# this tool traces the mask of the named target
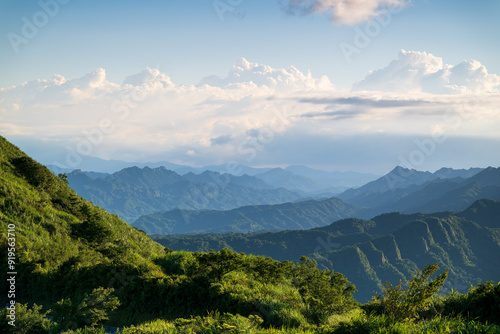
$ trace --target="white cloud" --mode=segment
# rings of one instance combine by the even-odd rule
[[[0,131],[3,135],[29,138],[33,141],[62,146],[64,150],[115,159],[160,160],[201,165],[235,160],[247,164],[269,164],[281,159],[281,163],[315,163],[304,159],[313,158],[313,152],[324,152],[316,159],[337,161],[337,155],[328,155],[330,151],[343,158],[355,153],[339,154],[343,150],[358,148],[356,155],[374,156],[372,149],[378,144],[387,146],[385,156],[395,148],[386,143],[400,141],[411,144],[414,138],[429,137],[436,131],[444,131],[448,134],[500,140],[500,93],[482,93],[484,81],[489,84],[487,91],[492,91],[498,79],[477,62],[471,61],[454,66],[446,65],[441,58],[425,53],[404,51],[386,68],[371,73],[356,87],[366,91],[337,92],[327,77],[317,78],[293,68],[278,69],[240,59],[225,78],[210,77],[197,86],[174,85],[170,78],[156,69],[147,69],[140,73],[127,77],[121,85],[107,81],[105,72],[102,68],[80,78],[72,79],[56,76],[48,80],[35,80],[16,87],[0,89]],[[480,92],[472,98],[467,94],[456,94],[476,90]],[[363,150],[371,135],[374,141]],[[59,163],[68,165],[64,156]],[[365,139],[356,145],[357,137]]]
[[[206,85],[223,88],[235,88],[242,85],[248,86],[267,87],[279,90],[300,90],[323,89],[332,89],[335,87],[325,75],[319,79],[314,79],[309,71],[306,75],[291,65],[288,69],[275,69],[269,66],[250,62],[244,58],[240,58],[231,69],[225,78],[221,78],[217,76],[210,76],[201,80],[198,86]]]
[[[140,86],[158,86],[164,88],[171,87],[175,86],[169,77],[163,74],[157,69],[152,68],[148,68],[140,73],[126,77],[123,83],[123,86],[130,85],[135,87]]]
[[[391,8],[400,8],[406,6],[408,2],[404,0],[284,0],[280,2],[284,5],[284,9],[290,14],[302,14],[327,13],[332,17],[333,22],[340,24],[354,25],[360,23],[368,21],[379,15],[384,9]]]
[[[477,61],[473,60],[464,61],[457,65],[453,66],[444,63],[442,58],[423,52],[409,51],[401,50],[398,55],[397,59],[392,61],[389,65],[384,68],[370,72],[361,82],[356,83],[352,89],[357,91],[362,90],[397,92],[425,92],[439,94],[473,93],[496,92],[500,83],[500,76],[493,74],[489,74],[486,68]]]

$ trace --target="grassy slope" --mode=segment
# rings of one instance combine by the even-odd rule
[[[79,197],[65,182],[28,157],[12,144],[0,136],[0,217],[1,223],[0,254],[2,258],[2,272],[6,272],[5,261],[7,246],[6,234],[8,224],[15,224],[16,238],[17,301],[44,301],[51,303],[63,297],[81,295],[99,286],[116,286],[119,282],[113,275],[118,276],[122,270],[129,270],[136,273],[142,272],[149,277],[165,277],[158,265],[154,264],[153,259],[164,254],[164,248],[136,229],[124,222],[115,215],[110,214]],[[4,290],[7,282],[2,279],[1,286]],[[5,299],[6,295],[2,293],[1,298]]]

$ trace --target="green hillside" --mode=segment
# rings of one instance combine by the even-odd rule
[[[201,211],[175,210],[147,215],[140,217],[132,225],[150,234],[171,234],[201,232],[249,232],[269,230],[304,229],[326,225],[336,220],[354,216],[363,209],[355,205],[346,204],[342,200],[335,198],[324,200],[313,200],[289,203],[270,205],[248,206],[226,211],[207,210]]]
[[[410,271],[420,268],[429,263],[440,262],[444,268],[450,270],[450,277],[445,286],[447,292],[453,290],[464,292],[470,285],[489,280],[500,280],[500,268],[497,263],[500,256],[500,201],[480,200],[464,211],[459,213],[409,214],[393,213],[380,215],[370,220],[364,220],[351,218],[338,221],[327,226],[305,230],[245,234],[241,233],[177,235],[164,236],[154,235],[153,239],[176,250],[187,250],[192,251],[228,248],[237,251],[268,256],[281,261],[287,260],[294,261],[303,255],[315,258],[323,268],[334,269],[343,273],[359,288],[355,296],[361,302],[369,301],[375,291],[381,291],[384,281],[396,281],[409,275]]]

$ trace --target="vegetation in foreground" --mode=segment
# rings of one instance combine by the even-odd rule
[[[297,263],[276,261],[268,257],[247,255],[227,250],[216,252],[174,252],[154,242],[142,232],[78,196],[69,188],[63,175],[57,177],[0,137],[0,211],[1,227],[0,252],[2,272],[6,273],[8,253],[7,226],[15,225],[16,245],[16,301],[15,328],[9,324],[11,313],[7,308],[0,311],[0,333],[104,333],[103,324],[120,326],[123,333],[406,333],[418,331],[430,333],[499,333],[497,316],[500,303],[500,287],[487,282],[463,295],[453,295],[441,299],[432,297],[448,275],[444,272],[431,280],[438,267],[433,265],[415,273],[407,285],[386,286],[385,294],[364,305],[359,305],[352,296],[356,288],[342,274],[329,270],[319,270],[315,261],[303,256]],[[7,290],[7,282],[4,278],[0,283],[3,292]],[[1,303],[10,302],[3,293]]]
[[[434,297],[433,292],[437,290],[446,277],[446,272],[427,283],[428,274],[438,268],[434,265],[425,268],[412,277],[406,289],[401,289],[399,285],[395,287],[388,284],[384,290],[384,297],[378,296],[370,303],[352,308],[346,308],[340,312],[329,316],[316,323],[309,322],[280,324],[281,326],[266,325],[263,318],[280,308],[279,303],[274,303],[272,307],[260,313],[243,316],[237,313],[212,311],[206,315],[172,320],[158,319],[114,330],[100,326],[103,320],[107,320],[107,312],[116,308],[117,297],[110,298],[109,291],[96,291],[88,300],[94,308],[88,308],[88,304],[80,304],[77,308],[87,307],[87,311],[73,313],[69,318],[67,309],[56,309],[52,321],[46,317],[51,311],[41,313],[41,306],[34,305],[30,307],[20,304],[17,310],[17,326],[11,333],[122,333],[126,334],[149,333],[287,333],[405,333],[500,333],[500,325],[498,316],[500,308],[500,283],[496,285],[490,282],[473,287],[465,294],[453,294],[446,297]],[[4,310],[0,312],[0,329],[3,333],[9,330],[6,319],[7,312]],[[68,320],[74,324],[78,323],[81,327],[67,330]],[[58,306],[65,303],[61,301]]]

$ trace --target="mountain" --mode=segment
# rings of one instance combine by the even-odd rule
[[[268,230],[301,229],[322,226],[338,219],[353,217],[366,219],[385,212],[400,211],[404,213],[450,211],[459,211],[465,209],[475,201],[482,198],[500,200],[500,169],[488,168],[475,174],[476,170],[461,170],[441,169],[435,173],[451,177],[446,179],[439,178],[428,172],[404,170],[399,167],[390,173],[407,173],[412,176],[412,181],[407,181],[406,187],[387,190],[386,185],[379,180],[362,187],[365,192],[361,192],[355,197],[344,201],[334,198],[322,200],[315,199],[276,205],[266,205],[237,208],[228,211],[206,210],[176,210],[143,215],[132,224],[150,234],[221,232],[252,232]],[[269,186],[267,182],[251,176],[237,177],[226,175],[226,179],[243,186],[252,186],[264,189]],[[194,182],[210,182],[217,173],[205,172],[198,175],[190,173],[183,176]],[[276,174],[280,177],[289,176],[292,181],[294,175],[282,169],[274,169],[264,174],[268,176]],[[383,192],[370,192],[370,188],[374,191],[378,189]],[[462,176],[474,175],[466,179]]]
[[[275,187],[280,188],[284,188],[297,191],[307,192],[316,191],[327,187],[318,188],[318,185],[312,180],[306,177],[298,175],[292,172],[285,170],[281,168],[274,168],[270,170],[263,173],[257,174],[256,177],[261,179],[267,183]]]
[[[273,189],[277,188],[267,183],[261,179],[256,177],[245,174],[240,176],[236,176],[226,173],[222,174],[212,171],[207,170],[199,174],[197,174],[190,172],[182,176],[192,182],[199,183],[220,183],[219,179],[223,179],[223,182],[231,183],[239,186],[257,189]]]
[[[466,178],[471,177],[482,170],[479,168],[472,168],[468,170],[463,169],[459,170],[455,170],[450,168],[443,168],[433,173],[409,169],[399,166],[397,166],[387,174],[356,189],[350,189],[338,196],[344,200],[359,201],[368,194],[377,193],[384,193],[389,191],[393,191],[397,189],[404,189],[412,186],[425,184],[426,183],[440,178],[444,179],[459,178],[457,177]]]
[[[455,170],[447,168],[442,168],[434,173],[423,172],[398,167],[383,177],[357,189],[350,189],[337,196],[346,202],[366,207],[365,215],[374,215],[390,211],[400,211],[408,213],[417,212],[458,211],[466,208],[478,199],[485,198],[500,200],[500,169],[490,167],[485,169],[473,168],[466,170]]]
[[[326,171],[315,169],[301,165],[290,165],[284,169],[300,176],[306,177],[315,181],[323,182],[331,186],[351,188],[352,187],[359,187],[380,177],[374,174],[353,172],[348,172]]]
[[[65,168],[61,168],[53,165],[47,165],[46,167],[57,176],[57,175],[62,174],[69,174],[75,171],[81,172],[85,174],[91,178],[94,179],[102,178],[107,176],[111,174],[107,173],[87,171],[82,172],[81,170],[77,170]]]
[[[255,175],[255,176],[276,187],[280,187],[305,193],[316,194],[325,194],[325,196],[332,196],[344,191],[349,188],[359,186],[375,179],[377,176],[370,174],[366,174],[351,172],[329,172],[310,168],[305,166],[297,165],[293,165],[286,168],[274,168],[264,172]]]
[[[142,168],[131,167],[101,178],[94,179],[87,174],[77,170],[67,175],[70,186],[81,196],[92,202],[130,222],[134,221],[141,216],[161,211],[177,209],[206,209],[225,210],[248,205],[283,203],[300,199],[302,196],[294,192],[284,189],[272,189],[261,180],[250,177],[246,175],[238,177],[227,174],[222,175],[214,172],[206,172],[199,175],[191,174],[182,176],[163,167],[153,168],[146,167]]]
[[[176,250],[203,251],[227,247],[236,251],[268,256],[278,260],[294,260],[301,255],[305,254],[316,259],[320,265],[326,268],[345,273],[358,288],[356,298],[361,301],[368,301],[375,291],[380,291],[385,281],[396,282],[427,263],[440,262],[443,268],[450,270],[450,277],[445,288],[464,291],[472,284],[487,280],[500,281],[500,268],[497,260],[500,256],[500,201],[483,199],[475,202],[466,210],[456,213],[445,212],[428,214],[420,213],[413,214],[391,213],[380,215],[368,220],[352,218],[337,221],[327,226],[304,230],[256,233],[249,233],[174,235],[153,236],[153,239]]]
[[[257,168],[244,165],[240,164],[221,164],[219,165],[211,165],[200,167],[183,166],[173,169],[178,173],[182,175],[189,173],[200,174],[206,171],[216,172],[222,174],[228,173],[235,176],[240,176],[245,175],[254,176],[261,173],[266,172],[272,168]]]
[[[349,205],[336,198],[320,201],[316,200],[270,205],[247,206],[225,211],[206,210],[202,211],[176,210],[142,216],[131,225],[151,234],[166,234],[212,232],[218,233],[223,232],[249,232],[269,230],[304,229],[326,225],[338,219],[355,216],[362,208],[353,205]]]

